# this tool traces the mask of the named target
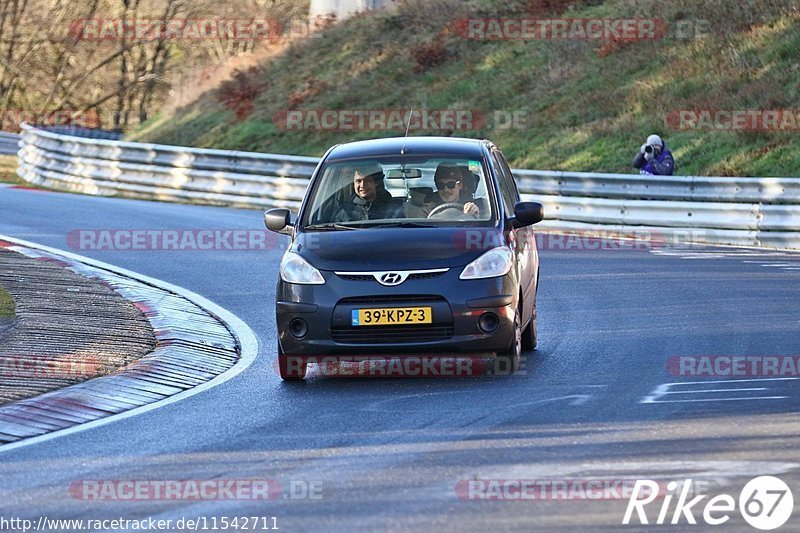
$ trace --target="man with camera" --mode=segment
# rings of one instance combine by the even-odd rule
[[[633,159],[632,166],[639,169],[640,174],[661,175],[673,175],[674,169],[674,160],[671,153],[662,139],[657,134],[652,134],[647,139],[646,143],[642,145],[640,151]]]

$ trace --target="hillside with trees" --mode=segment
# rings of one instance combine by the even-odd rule
[[[112,129],[130,129],[163,110],[168,101],[176,105],[194,99],[197,88],[210,87],[229,76],[234,68],[270,54],[279,45],[274,36],[291,22],[303,20],[308,12],[308,0],[201,0],[188,2],[183,0],[3,0],[0,4],[0,114],[3,130],[14,131],[20,120],[40,120],[44,122],[64,122],[72,119],[75,123]]]
[[[489,118],[466,131],[446,129],[416,133],[488,137],[500,144],[517,167],[585,171],[630,172],[630,158],[650,132],[660,133],[675,153],[679,174],[742,175],[800,175],[799,126],[785,120],[795,118],[800,100],[800,6],[792,0],[525,0],[405,0],[397,10],[363,14],[331,26],[314,38],[294,40],[285,51],[233,76],[188,105],[153,118],[131,138],[175,144],[311,155],[320,155],[329,145],[350,140],[402,134],[402,128],[333,131],[313,128],[287,129],[282,122],[289,110],[473,110]],[[515,19],[649,19],[661,24],[654,39],[589,38],[479,39],[466,37],[469,20]],[[758,124],[754,128],[738,129],[700,115],[680,125],[681,112],[716,110],[745,114],[789,110],[782,125]],[[507,120],[491,120],[518,115],[525,119],[510,127]]]

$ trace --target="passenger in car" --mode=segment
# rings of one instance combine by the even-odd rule
[[[434,180],[437,191],[428,195],[423,203],[423,209],[426,216],[438,206],[450,203],[456,203],[462,205],[463,212],[477,217],[481,216],[481,207],[472,199],[477,185],[477,177],[467,169],[455,165],[442,163],[438,165],[434,175]]]
[[[339,203],[332,217],[332,222],[343,222],[400,218],[405,217],[402,199],[394,199],[385,188],[383,183],[384,175],[382,168],[379,163],[365,163],[354,166],[352,187],[348,185],[344,193],[344,197]]]

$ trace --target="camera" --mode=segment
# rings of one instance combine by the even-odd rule
[[[648,144],[645,148],[645,152],[648,153],[652,153],[654,150],[653,146],[649,145]]]

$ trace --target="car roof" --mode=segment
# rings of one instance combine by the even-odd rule
[[[394,137],[351,142],[335,146],[330,152],[327,159],[346,159],[362,157],[370,157],[401,154],[401,150],[405,147],[405,154],[411,155],[420,154],[443,154],[467,157],[482,158],[486,149],[491,146],[490,141],[482,139],[473,139],[453,137],[411,137]]]

